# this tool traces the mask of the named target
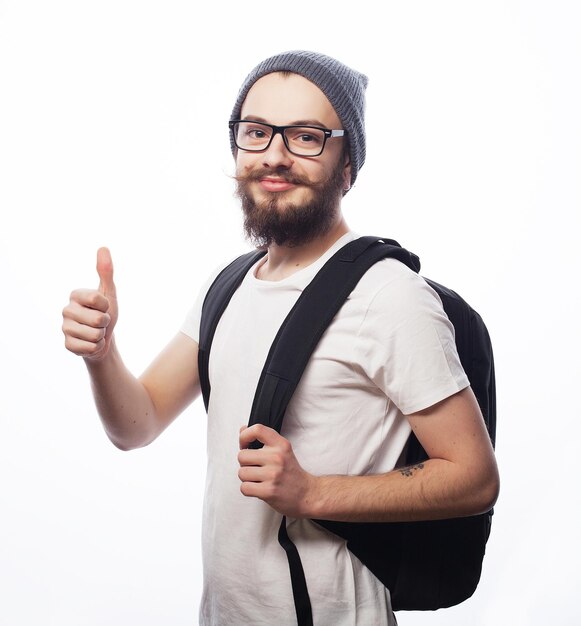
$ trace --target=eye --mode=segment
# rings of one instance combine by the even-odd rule
[[[298,137],[298,140],[304,143],[307,143],[314,142],[318,141],[318,138],[312,134],[306,133],[304,133]]]
[[[249,138],[256,139],[262,139],[267,136],[265,131],[263,129],[259,128],[248,128],[246,132],[246,134]]]
[[[289,129],[289,138],[292,143],[296,145],[301,145],[304,147],[308,146],[310,148],[320,147],[324,140],[324,133],[319,129],[304,127]]]
[[[241,122],[237,124],[235,131],[236,140],[239,147],[251,149],[254,148],[260,149],[269,142],[272,132],[269,127],[257,122]]]

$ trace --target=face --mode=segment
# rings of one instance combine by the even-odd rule
[[[237,151],[236,164],[237,192],[242,201],[247,235],[258,245],[265,246],[272,244],[295,246],[307,242],[328,231],[338,218],[340,200],[350,181],[350,165],[345,157],[344,138],[329,138],[322,154],[317,157],[295,156],[287,150],[282,137],[278,133],[267,150],[260,152]],[[295,74],[272,73],[258,80],[249,91],[241,110],[241,119],[261,121],[277,125],[306,124],[332,129],[342,128],[339,118],[323,92],[307,79]]]

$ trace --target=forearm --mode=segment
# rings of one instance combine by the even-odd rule
[[[431,459],[419,464],[395,470],[386,474],[365,476],[328,476],[314,477],[305,502],[305,509],[308,517],[338,521],[382,522],[414,521],[440,519],[478,514],[489,510],[493,505],[498,493],[498,478],[495,466],[491,466],[486,472],[480,473],[442,459]]]
[[[244,429],[240,432],[239,472],[242,493],[246,496],[260,498],[277,511],[290,517],[322,519],[337,521],[386,522],[432,520],[474,515],[489,510],[496,500],[499,488],[499,476],[493,449],[474,395],[469,388],[425,410],[408,416],[413,431],[430,458],[423,463],[378,475],[352,476],[316,476],[304,470],[295,455],[290,441],[272,429],[259,423]],[[255,439],[265,445],[259,451],[248,448]]]
[[[121,449],[128,450],[146,445],[152,441],[159,433],[156,409],[145,387],[126,367],[113,341],[106,357],[97,361],[84,359],[90,375],[94,399],[105,430],[112,443]]]

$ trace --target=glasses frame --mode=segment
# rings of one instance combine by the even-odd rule
[[[307,157],[315,157],[320,156],[323,152],[328,139],[334,137],[343,137],[347,135],[347,131],[343,129],[329,129],[317,126],[301,124],[279,126],[260,121],[252,120],[242,120],[238,119],[229,121],[229,128],[232,134],[233,141],[237,148],[246,152],[263,152],[268,150],[275,136],[280,133],[287,150],[292,154],[296,156]],[[324,135],[323,141],[321,149],[318,153],[306,154],[297,153],[290,147],[284,131],[294,128],[302,128],[322,131]],[[241,123],[253,123],[268,127],[272,129],[272,134],[266,146],[258,149],[246,148],[239,146],[236,140],[235,125]]]

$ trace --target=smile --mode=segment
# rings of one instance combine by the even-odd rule
[[[279,192],[288,190],[294,188],[296,185],[283,179],[277,178],[264,178],[259,181],[260,185],[265,191],[274,192]]]

